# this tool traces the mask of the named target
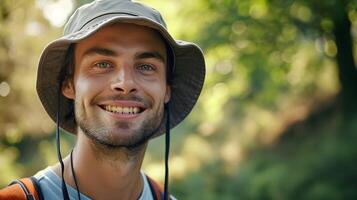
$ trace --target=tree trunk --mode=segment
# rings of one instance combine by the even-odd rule
[[[343,110],[346,111],[346,114],[353,112],[356,108],[357,92],[357,72],[354,61],[353,52],[353,42],[351,34],[351,23],[348,17],[346,9],[346,5],[341,5],[344,3],[340,2],[338,6],[337,5],[333,14],[332,18],[334,22],[334,32],[335,40],[337,48],[337,56],[336,56],[341,87],[341,101]]]

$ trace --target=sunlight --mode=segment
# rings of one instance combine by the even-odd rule
[[[74,4],[72,0],[59,0],[55,1],[45,0],[37,0],[36,3],[37,7],[41,8],[45,18],[49,21],[51,25],[56,27],[60,27],[64,25],[68,17],[72,12],[74,8]]]

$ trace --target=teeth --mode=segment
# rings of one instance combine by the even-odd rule
[[[125,114],[129,114],[129,108],[128,107],[124,107],[122,112]]]
[[[112,109],[114,112],[118,112],[118,108],[113,106],[112,105]]]
[[[117,112],[122,113],[123,108],[121,107],[117,107]]]
[[[125,114],[135,114],[139,113],[140,109],[137,107],[126,107],[114,106],[108,105],[104,107],[105,109],[106,110],[110,112]]]

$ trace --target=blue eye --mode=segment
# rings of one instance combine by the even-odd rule
[[[107,62],[97,62],[99,63],[95,63],[95,65],[96,67],[104,69],[107,68],[111,67],[111,64]]]

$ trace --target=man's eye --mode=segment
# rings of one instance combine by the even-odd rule
[[[147,71],[154,71],[155,69],[153,66],[145,64],[141,65],[139,65],[138,68],[138,70]]]
[[[103,69],[111,67],[111,64],[107,62],[97,62],[99,63],[95,63],[95,66],[99,68],[103,68]]]

